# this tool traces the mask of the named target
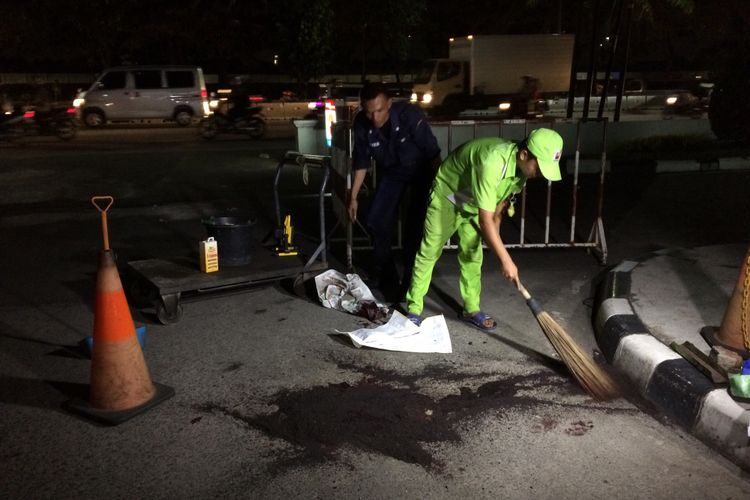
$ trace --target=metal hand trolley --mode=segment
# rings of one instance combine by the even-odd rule
[[[325,202],[327,186],[330,174],[330,158],[326,156],[306,155],[295,152],[287,152],[276,168],[273,187],[277,245],[261,245],[256,249],[251,264],[233,267],[220,267],[219,271],[210,273],[200,272],[198,260],[187,257],[130,261],[128,265],[140,282],[148,283],[158,296],[155,305],[157,318],[161,324],[177,323],[183,315],[182,297],[193,296],[235,288],[248,287],[294,277],[298,282],[328,267],[326,248]],[[322,178],[317,194],[319,212],[319,243],[308,259],[287,247],[292,240],[287,238],[287,231],[280,207],[279,186],[282,169],[288,165],[295,165],[302,168],[305,177],[309,167],[322,169]]]

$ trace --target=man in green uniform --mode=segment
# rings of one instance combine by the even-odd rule
[[[480,310],[481,270],[483,257],[482,238],[500,262],[503,276],[520,287],[518,270],[500,238],[500,226],[503,210],[514,211],[511,197],[521,191],[527,179],[542,176],[551,181],[561,180],[559,164],[563,143],[559,134],[551,129],[541,128],[531,132],[527,139],[518,144],[499,138],[480,138],[467,142],[452,152],[440,166],[435,180],[425,223],[424,234],[414,265],[411,285],[405,297],[410,320],[418,325],[421,321],[424,297],[428,290],[435,264],[441,255],[443,246],[454,233],[458,233],[459,241],[458,258],[460,269],[460,292],[465,305],[461,319],[483,331],[493,331],[496,326],[495,320]]]

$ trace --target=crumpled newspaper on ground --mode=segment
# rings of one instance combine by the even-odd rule
[[[324,307],[333,309],[363,317],[374,322],[384,322],[389,312],[388,307],[378,302],[367,286],[357,274],[344,274],[332,269],[322,273],[315,277],[316,288],[320,301]]]
[[[452,353],[452,346],[448,329],[443,314],[425,318],[418,327],[405,316],[394,310],[387,322],[374,328],[364,328],[349,332],[335,330],[337,334],[348,335],[356,347],[367,347],[386,350],[425,353]],[[386,306],[377,302],[369,289],[357,274],[344,274],[334,270],[328,270],[315,277],[316,289],[320,300],[324,307],[346,312],[364,317],[374,322],[384,322],[390,312]]]

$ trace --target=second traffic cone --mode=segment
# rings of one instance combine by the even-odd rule
[[[749,249],[741,267],[738,279],[728,304],[718,332],[716,338],[719,344],[727,346],[736,351],[745,351],[745,358],[750,350],[750,335],[747,331],[750,327],[750,318],[748,318],[748,295],[750,292],[750,270],[749,266],[750,258],[750,249]]]
[[[709,345],[722,347],[738,353],[743,358],[750,358],[750,320],[748,308],[748,303],[750,291],[750,250],[749,248],[740,269],[738,279],[728,303],[720,326],[706,326],[701,329],[700,333]]]
[[[113,253],[109,248],[106,227],[106,209],[102,210],[104,234],[104,249],[100,257],[97,276],[93,344],[90,379],[89,401],[75,400],[66,403],[67,408],[83,415],[111,425],[117,425],[154,406],[175,394],[173,389],[159,384],[154,384],[151,380],[136,333],[135,327],[122,286]]]

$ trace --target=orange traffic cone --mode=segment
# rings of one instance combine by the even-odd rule
[[[109,246],[106,214],[113,202],[112,197],[92,197],[92,203],[101,212],[104,248],[100,258],[97,276],[92,358],[89,401],[73,400],[66,403],[67,409],[111,425],[117,425],[154,406],[174,395],[174,390],[169,387],[152,383],[136,333],[135,327],[123,289],[113,254]],[[109,202],[104,209],[98,205],[101,201]]]
[[[740,269],[739,276],[719,327],[705,327],[700,331],[710,345],[718,345],[739,353],[744,358],[750,357],[750,317],[748,317],[748,304],[750,292],[750,248],[747,253]]]

